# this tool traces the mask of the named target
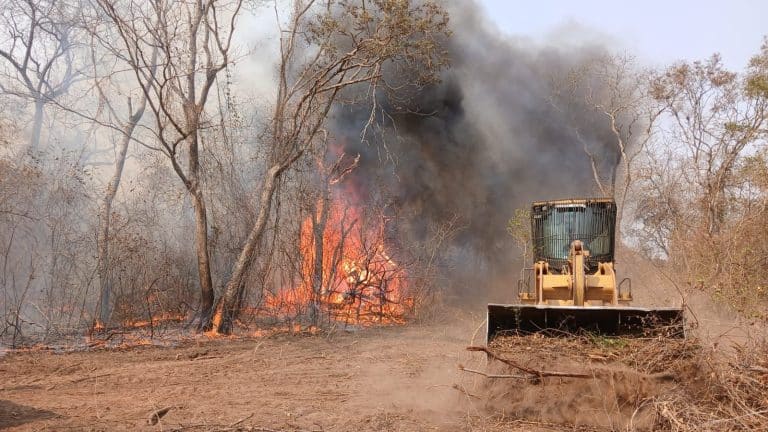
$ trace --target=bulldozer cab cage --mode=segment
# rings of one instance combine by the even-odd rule
[[[574,199],[532,203],[531,221],[533,252],[533,262],[546,261],[553,272],[560,272],[568,263],[569,250],[573,241],[580,240],[591,254],[584,260],[588,271],[594,271],[601,262],[614,262],[616,206],[612,199],[595,198],[579,200]]]
[[[615,236],[617,210],[615,202],[608,198],[589,198],[534,202],[531,208],[531,235],[533,255],[532,267],[522,269],[518,287],[518,304],[488,304],[487,343],[497,335],[507,332],[538,332],[566,334],[584,331],[606,335],[662,335],[668,337],[684,337],[684,316],[681,308],[645,308],[628,306],[632,299],[631,281],[626,278],[618,282],[614,268]]]

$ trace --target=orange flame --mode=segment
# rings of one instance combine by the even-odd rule
[[[317,314],[330,321],[367,325],[379,323],[403,323],[405,316],[413,301],[405,296],[405,271],[387,254],[384,243],[386,220],[382,218],[377,226],[371,227],[365,224],[359,210],[342,206],[333,200],[329,205],[326,223],[322,226],[322,200],[314,217],[310,216],[302,223],[300,239],[300,250],[302,257],[300,284],[265,295],[262,308],[273,316],[288,318],[311,314],[313,307]],[[316,266],[319,254],[323,255],[320,263]]]
[[[168,312],[162,312],[148,319],[131,321],[125,321],[121,324],[123,328],[141,328],[160,325],[166,323],[174,323],[183,322],[186,318],[185,314]]]

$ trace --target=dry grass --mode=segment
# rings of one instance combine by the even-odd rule
[[[768,344],[764,341],[747,345],[734,347],[734,354],[726,354],[709,349],[699,349],[692,358],[685,362],[673,365],[681,369],[681,377],[678,391],[654,401],[654,407],[665,430],[676,431],[700,431],[704,430],[721,431],[747,431],[768,430]]]

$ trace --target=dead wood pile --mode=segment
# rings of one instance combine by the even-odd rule
[[[682,339],[662,338],[612,338],[590,335],[524,335],[512,334],[496,338],[488,347],[467,347],[471,351],[484,351],[488,363],[474,367],[459,367],[476,378],[472,392],[482,397],[485,409],[503,418],[531,421],[594,430],[736,431],[768,430],[768,343],[761,341],[722,349],[717,346],[705,347],[695,338]]]

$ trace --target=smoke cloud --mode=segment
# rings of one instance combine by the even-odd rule
[[[479,289],[502,301],[512,300],[520,254],[506,230],[507,222],[517,208],[527,208],[532,200],[595,195],[590,164],[581,142],[587,142],[591,153],[601,155],[601,170],[608,170],[617,156],[608,123],[596,113],[585,109],[581,95],[565,92],[553,99],[553,83],[565,78],[569,72],[608,52],[605,46],[564,44],[540,45],[503,35],[485,21],[474,4],[462,2],[449,8],[454,35],[447,42],[452,64],[440,84],[423,89],[413,100],[406,113],[393,114],[388,136],[398,136],[387,140],[388,154],[396,155],[393,163],[382,163],[381,146],[361,142],[359,133],[369,114],[363,109],[341,109],[334,116],[336,136],[343,136],[347,153],[362,155],[360,167],[352,180],[362,189],[370,193],[383,188],[394,195],[395,205],[410,219],[397,227],[403,237],[417,241],[425,239],[428,228],[457,214],[466,226],[452,242],[461,255],[452,279],[458,281],[452,291],[477,294]],[[480,288],[490,286],[493,280],[500,281],[499,295]],[[584,141],[576,140],[576,129]]]

